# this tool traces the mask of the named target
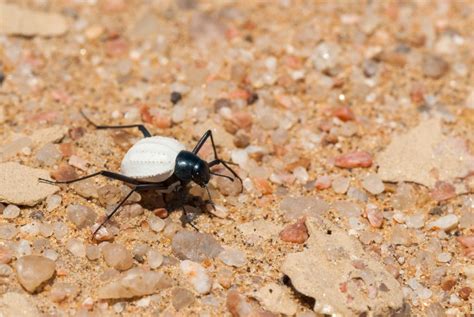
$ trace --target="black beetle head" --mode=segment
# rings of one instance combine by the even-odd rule
[[[199,185],[203,187],[207,185],[210,179],[210,170],[208,165],[204,160],[200,160],[194,163],[192,174],[192,180]]]

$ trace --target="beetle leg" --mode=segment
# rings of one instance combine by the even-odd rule
[[[75,179],[67,181],[54,181],[41,178],[39,178],[39,182],[53,185],[60,184],[69,184],[73,183],[100,175],[108,178],[118,180],[127,183],[136,185],[143,184],[139,180],[122,175],[114,172],[106,171],[101,171],[88,175]]]
[[[133,128],[138,128],[145,138],[147,137],[151,137],[151,134],[146,128],[143,124],[121,125],[115,125],[111,126],[105,125],[98,125],[91,120],[91,119],[86,116],[82,110],[80,110],[81,115],[85,118],[87,122],[94,126],[97,129],[112,129]]]

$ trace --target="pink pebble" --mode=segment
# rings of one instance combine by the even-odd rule
[[[456,194],[455,189],[453,185],[447,182],[441,181],[437,181],[434,188],[431,193],[432,198],[437,201],[442,201],[450,199],[456,196]]]
[[[320,176],[316,179],[315,186],[316,189],[321,190],[327,189],[331,187],[331,179],[329,176],[323,175],[325,176]]]
[[[371,154],[365,151],[357,151],[341,155],[335,158],[335,164],[337,167],[348,168],[364,167],[365,168],[371,166],[373,161]]]
[[[305,223],[305,217],[301,218],[295,223],[287,226],[281,231],[279,235],[281,240],[288,242],[301,244],[305,242],[309,237],[307,229]]]

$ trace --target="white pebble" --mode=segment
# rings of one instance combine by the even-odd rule
[[[406,219],[406,218],[405,214],[401,213],[403,212],[397,211],[393,214],[393,219],[398,223],[403,224],[401,223],[405,223]]]
[[[48,196],[48,197],[46,200],[47,208],[46,206],[47,211],[52,211],[61,205],[62,197],[58,195],[50,195],[52,196]]]
[[[376,195],[382,193],[385,189],[383,182],[377,174],[368,174],[362,181],[362,185],[366,191],[367,190],[370,194]]]
[[[219,259],[225,264],[231,266],[239,267],[243,266],[247,263],[247,259],[246,258],[245,253],[238,249],[234,248],[225,248],[218,256]]]
[[[332,181],[332,189],[337,193],[342,194],[346,193],[349,187],[350,183],[350,179],[346,177],[338,177]]]
[[[146,253],[147,255],[148,263],[151,269],[155,269],[161,266],[163,262],[163,255],[161,255],[158,251],[154,250],[150,250]]]
[[[248,161],[248,155],[247,151],[241,149],[237,149],[232,151],[231,156],[232,161],[239,165],[241,167],[247,166],[246,165]]]
[[[452,257],[450,253],[443,252],[443,253],[438,254],[437,257],[437,261],[442,263],[446,263],[450,261]]]
[[[12,219],[17,218],[20,214],[20,208],[14,205],[8,205],[3,211],[3,218],[8,219]]]
[[[212,282],[205,268],[198,263],[189,260],[181,261],[180,266],[181,271],[182,271],[194,288],[198,293],[203,294],[209,293],[212,285]]]
[[[5,264],[0,264],[0,276],[2,277],[6,277],[12,274],[13,272],[13,270],[9,265]]]
[[[421,228],[424,226],[424,222],[425,218],[424,214],[420,213],[413,215],[406,218],[406,223],[408,228],[420,229]]]
[[[157,216],[151,215],[152,216],[148,217],[148,223],[151,229],[156,232],[161,232],[163,229],[165,225],[165,221]]]
[[[436,230],[441,229],[445,231],[449,231],[452,229],[456,228],[459,222],[459,217],[453,214],[449,214],[449,215],[444,216],[432,222],[430,222],[427,226],[428,229],[432,229]]]
[[[72,239],[67,242],[66,247],[74,256],[81,257],[85,257],[86,255],[86,248],[83,242],[79,240],[75,239]]]
[[[59,255],[56,251],[51,249],[48,249],[43,252],[43,254],[44,256],[52,260],[52,261],[56,261],[59,256]]]
[[[308,182],[309,176],[307,171],[304,167],[298,166],[293,170],[293,174],[297,180],[300,184],[304,184]]]
[[[30,242],[26,240],[20,240],[16,248],[16,252],[19,258],[21,256],[30,255],[32,252],[30,244]]]
[[[20,228],[20,232],[24,233],[28,235],[35,236],[39,234],[40,230],[40,224],[37,222],[32,222],[24,225]]]

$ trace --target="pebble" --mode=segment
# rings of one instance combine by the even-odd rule
[[[227,268],[222,268],[220,269],[219,269],[216,275],[217,281],[223,288],[227,289],[231,287],[232,286],[233,278],[233,271]]]
[[[363,188],[367,190],[370,194],[376,195],[381,193],[385,190],[385,186],[380,178],[377,174],[370,174],[363,178],[362,183]]]
[[[52,278],[56,270],[56,266],[54,262],[46,257],[35,255],[28,255],[19,258],[16,263],[15,266],[16,271],[18,280],[23,287],[29,292],[32,293],[36,291],[42,284]]]
[[[227,294],[226,305],[228,310],[233,317],[242,317],[249,316],[253,313],[253,309],[247,299],[236,290],[230,290]]]
[[[109,299],[132,298],[158,293],[162,290],[171,287],[172,281],[168,276],[161,272],[150,271],[139,268],[133,268],[125,272],[121,273],[119,277],[111,282],[99,288],[97,293],[98,299]]]
[[[368,204],[367,207],[366,211],[367,217],[371,226],[375,228],[379,228],[382,226],[384,218],[383,215],[382,211],[376,206],[372,204]]]
[[[433,55],[426,55],[423,59],[422,66],[422,70],[424,75],[431,78],[438,79],[442,77],[449,69],[449,65],[442,57]]]
[[[94,245],[87,245],[86,248],[85,253],[86,251],[86,256],[89,260],[93,261],[99,259],[100,255],[100,249],[98,246]]]
[[[19,241],[16,247],[16,252],[18,257],[19,256],[30,255],[32,253],[30,243],[28,240],[26,240],[23,239]]]
[[[71,283],[59,282],[53,285],[49,294],[50,298],[53,302],[59,303],[62,302],[67,299],[74,299],[79,293],[79,287]]]
[[[437,256],[437,261],[442,263],[446,263],[450,261],[452,257],[450,253],[442,252],[444,253],[439,253]]]
[[[280,232],[279,236],[282,241],[300,244],[304,243],[309,237],[309,236],[305,223],[305,217],[301,217],[296,223],[288,225]]]
[[[77,239],[71,239],[66,243],[66,247],[70,253],[71,252],[74,256],[79,257],[85,257],[86,255],[86,248],[83,242]]]
[[[88,179],[75,183],[74,182],[71,186],[77,194],[85,198],[98,198],[98,189],[96,185],[92,180]]]
[[[122,193],[120,189],[115,186],[111,185],[107,185],[100,187],[98,190],[98,199],[102,206],[110,206],[119,203],[119,202],[122,197]]]
[[[303,184],[307,183],[309,179],[309,175],[307,171],[304,167],[298,166],[293,170],[293,174],[299,184]]]
[[[150,227],[154,232],[160,232],[164,229],[165,225],[165,221],[159,217],[158,217],[154,215],[150,215],[147,220]]]
[[[408,228],[419,229],[420,229],[424,226],[425,222],[425,217],[423,213],[419,213],[414,215],[406,217],[406,219],[405,221]]]
[[[13,272],[13,270],[9,265],[5,264],[0,264],[0,277],[6,277],[10,276]]]
[[[162,265],[163,261],[163,255],[157,251],[155,250],[148,250],[146,254],[148,262],[148,266],[149,265],[151,269],[156,269]]]
[[[443,201],[456,197],[456,191],[455,187],[451,184],[447,182],[441,181],[437,181],[434,187],[431,192],[431,197],[436,201]]]
[[[428,222],[427,229],[434,230],[436,230],[441,229],[445,231],[449,231],[457,227],[459,222],[459,217],[453,214],[450,214],[445,216],[441,217],[436,220],[429,223]]]
[[[0,239],[6,240],[10,240],[14,238],[18,233],[18,230],[14,224],[7,223],[5,224],[0,224]]]
[[[68,164],[66,163],[61,163],[57,169],[52,172],[51,171],[51,175],[55,180],[60,181],[67,181],[72,180],[78,178],[78,176],[74,168]]]
[[[39,149],[36,155],[36,159],[42,164],[47,166],[51,166],[55,164],[56,162],[62,158],[62,154],[61,153],[54,144],[50,143],[49,143],[45,145],[40,149]]]
[[[85,171],[87,170],[88,162],[82,158],[78,156],[74,155],[71,155],[68,162],[69,164],[70,165],[79,169]]]
[[[319,190],[322,190],[330,188],[331,186],[332,181],[330,177],[326,175],[322,176],[319,176],[316,180],[315,184],[315,188]]]
[[[28,235],[34,236],[38,235],[40,230],[40,226],[38,222],[35,221],[35,222],[28,223],[23,226],[20,228],[20,232],[24,233]]]
[[[121,271],[127,270],[132,267],[133,263],[133,258],[131,252],[124,247],[123,245],[115,243],[110,243],[105,245],[102,249],[102,253],[105,261],[109,266]]]
[[[353,112],[350,107],[346,106],[340,106],[342,107],[337,107],[333,109],[332,108],[331,114],[332,112],[332,116],[336,117],[342,121],[344,122],[348,121],[355,120],[355,116]]]
[[[371,154],[367,152],[363,151],[357,151],[341,155],[335,158],[335,166],[343,168],[355,168],[359,167],[366,168],[372,166],[373,160]]]
[[[67,214],[68,219],[79,229],[91,226],[94,224],[97,218],[97,214],[89,207],[77,204],[71,204],[66,208]]]
[[[219,253],[218,258],[225,264],[229,266],[240,267],[244,266],[247,262],[247,260],[246,256],[244,252],[238,249],[229,247],[224,247],[223,251]]]
[[[47,211],[52,211],[59,207],[60,206],[62,201],[62,197],[58,195],[51,195],[47,197],[46,202],[47,206],[46,207]]]
[[[45,257],[53,261],[56,261],[58,259],[59,255],[55,250],[51,249],[48,249],[44,251],[43,254]]]
[[[346,177],[339,176],[334,179],[332,183],[332,188],[334,191],[335,192],[339,194],[343,194],[346,193],[350,185],[350,179]]]
[[[172,295],[171,301],[174,308],[178,311],[182,309],[191,305],[195,301],[195,297],[193,293],[187,289],[183,288],[176,288],[172,290],[171,297]]]
[[[20,214],[20,208],[14,205],[8,205],[3,211],[3,218],[8,219],[12,219],[17,218]]]
[[[0,246],[0,264],[9,264],[13,257],[13,253],[11,249],[5,246],[1,245]]]
[[[215,258],[223,249],[217,240],[212,235],[204,233],[183,230],[175,234],[172,239],[172,244],[171,244],[173,252],[179,259],[188,259],[193,261],[200,262],[208,258]]]
[[[62,222],[55,222],[53,226],[54,234],[57,240],[61,240],[66,236],[68,232],[68,228],[66,224]]]
[[[188,281],[192,284],[195,290],[200,294],[206,294],[210,292],[212,284],[212,281],[208,274],[206,269],[198,263],[188,260],[183,260],[180,264],[180,268],[182,272],[186,277]]]

